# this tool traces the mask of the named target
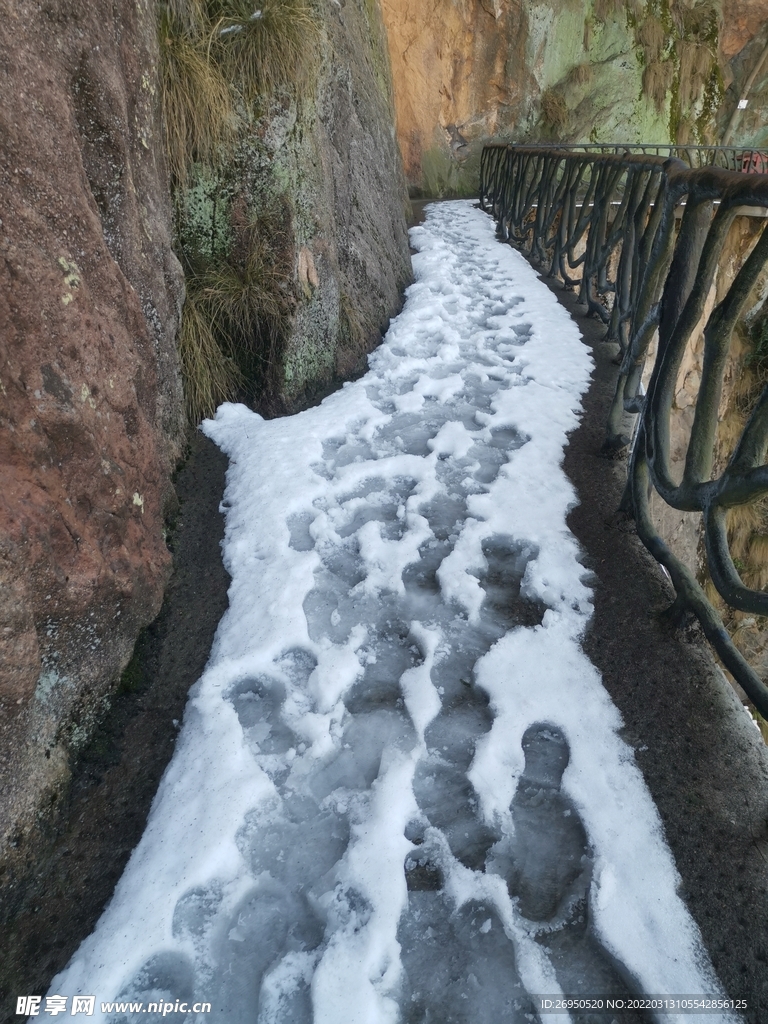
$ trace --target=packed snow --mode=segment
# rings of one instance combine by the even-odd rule
[[[592,362],[573,322],[524,259],[495,239],[492,221],[467,201],[430,206],[425,224],[411,231],[416,281],[365,375],[304,413],[268,422],[242,405],[223,405],[203,429],[228,455],[224,561],[232,578],[228,603],[204,674],[191,692],[175,754],[159,788],[147,827],[97,928],[53,983],[51,994],[96,994],[95,1020],[152,1021],[153,1014],[99,1014],[101,1000],[211,1001],[205,1021],[269,1024],[387,1024],[425,1022],[477,1024],[536,1020],[536,994],[717,994],[721,991],[677,888],[679,880],[654,806],[629,748],[619,736],[621,719],[579,643],[592,611],[589,582],[565,519],[576,495],[561,466],[567,433],[576,428]]]

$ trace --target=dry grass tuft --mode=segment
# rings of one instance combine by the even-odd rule
[[[611,18],[616,16],[621,7],[621,0],[593,0],[593,10],[594,16],[597,21],[604,22]]]
[[[251,353],[257,353],[262,360],[271,363],[274,355],[274,347],[282,323],[285,307],[280,285],[284,279],[272,262],[268,244],[262,242],[249,252],[242,262],[223,259],[212,264],[195,278],[195,288],[207,310],[211,322],[228,348],[235,350],[239,348]]]
[[[198,33],[208,25],[208,12],[206,0],[167,0],[159,5],[165,7],[172,18],[183,25],[186,30]],[[202,35],[206,35],[203,30]]]
[[[644,49],[646,65],[658,60],[668,41],[668,37],[660,20],[652,15],[645,19],[638,28],[636,37],[638,42]]]
[[[730,551],[745,585],[755,589],[764,589],[768,583],[768,562],[765,557],[768,552],[768,537],[765,532],[768,528],[768,512],[765,501],[733,508],[727,513],[727,525]]]
[[[306,93],[310,87],[312,59],[319,33],[317,20],[309,0],[214,0],[211,5],[212,25],[209,40],[210,52],[229,79],[235,82],[245,98],[251,100],[259,95],[271,96],[278,87],[289,84],[299,93]]]
[[[236,226],[236,240],[229,254],[201,259],[186,265],[187,298],[179,343],[188,413],[192,422],[211,413],[219,403],[245,391],[248,386],[268,384],[279,360],[284,336],[295,300],[288,284],[292,269],[292,252],[284,225],[275,216]]]
[[[714,58],[708,46],[696,42],[680,41],[677,47],[680,62],[679,67],[679,97],[682,108],[693,105],[701,96],[711,71]]]
[[[220,403],[235,399],[245,384],[245,379],[235,360],[221,350],[204,300],[200,295],[190,290],[184,306],[178,341],[178,349],[184,387],[186,411],[189,422],[195,424],[212,414]]]
[[[554,132],[560,133],[566,128],[569,118],[567,105],[563,96],[552,89],[546,89],[541,97],[541,118],[543,123]]]
[[[672,16],[679,33],[683,37],[687,38],[691,37],[702,39],[716,35],[722,19],[722,13],[716,0],[700,0],[690,8],[683,5],[676,5],[672,10]]]
[[[674,78],[674,66],[671,61],[654,61],[646,65],[643,74],[642,84],[644,94],[652,100],[659,111],[663,110],[668,95],[672,86]]]
[[[185,184],[190,164],[195,161],[208,165],[215,164],[223,147],[232,139],[234,130],[234,112],[230,90],[219,69],[208,60],[206,40],[187,10],[176,14],[170,5],[160,5],[158,17],[158,34],[161,62],[161,98],[167,157],[173,186]]]
[[[672,4],[669,11],[674,28],[678,37],[682,38],[685,34],[685,16],[688,9],[679,0]]]
[[[567,76],[567,80],[569,84],[585,85],[591,83],[594,76],[593,68],[589,62],[583,62],[574,66],[569,72]]]
[[[644,0],[625,0],[625,8],[629,16],[637,23],[641,20],[645,11],[645,5]]]
[[[677,125],[675,142],[681,146],[687,145],[693,141],[694,122],[685,117],[681,117]]]

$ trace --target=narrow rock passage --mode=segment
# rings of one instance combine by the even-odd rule
[[[720,993],[696,929],[676,891],[678,877],[633,753],[617,734],[622,722],[579,642],[591,614],[591,596],[576,542],[564,523],[575,494],[560,466],[567,433],[575,427],[592,364],[573,322],[518,254],[495,241],[492,222],[468,202],[438,204],[412,233],[417,281],[365,377],[295,417],[266,422],[242,406],[224,405],[204,428],[229,456],[224,557],[233,585],[206,672],[191,694],[173,761],[162,781],[146,831],[99,925],[51,987],[51,993],[96,995],[96,1020],[153,1020],[149,1013],[99,1008],[103,1001],[212,1003],[211,1013],[186,1019],[331,1024],[426,1022],[477,1024],[537,1019],[538,996]],[[611,1020],[574,1011],[575,1021]]]

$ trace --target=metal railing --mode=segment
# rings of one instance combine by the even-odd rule
[[[698,169],[709,166],[748,173],[765,173],[768,169],[768,150],[741,147],[700,145],[612,143],[566,144],[555,143],[547,144],[537,143],[536,149],[548,149],[595,155],[658,156],[677,159],[694,169]]]
[[[768,592],[749,589],[742,581],[729,551],[726,518],[729,508],[758,501],[768,494],[768,385],[754,403],[745,425],[722,471],[715,472],[718,415],[732,334],[768,258],[768,231],[765,227],[722,298],[705,320],[701,378],[681,480],[675,479],[670,452],[671,424],[677,379],[686,349],[698,332],[729,229],[738,213],[768,211],[768,176],[708,166],[693,169],[677,159],[649,153],[596,153],[589,147],[486,145],[481,160],[481,205],[497,219],[499,235],[567,286],[579,289],[581,302],[606,324],[606,339],[619,343],[621,363],[604,446],[607,453],[620,452],[631,444],[624,427],[629,413],[634,429],[623,508],[633,515],[641,541],[669,573],[677,595],[670,612],[673,621],[692,611],[709,641],[764,718],[768,718],[768,687],[737,649],[695,575],[671,550],[654,526],[650,503],[651,487],[672,509],[702,513],[708,571],[720,596],[730,607],[755,615],[768,616]],[[641,383],[653,339],[658,340],[646,394]]]

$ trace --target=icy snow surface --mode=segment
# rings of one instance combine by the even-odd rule
[[[521,256],[495,240],[492,221],[468,202],[431,206],[426,223],[412,230],[416,281],[364,377],[299,415],[267,422],[241,405],[223,405],[204,429],[227,454],[225,563],[232,576],[229,600],[205,674],[192,690],[175,754],[156,796],[148,826],[98,926],[50,990],[122,999],[212,1001],[206,1021],[335,1024],[422,1022],[480,1024],[531,1020],[531,993],[718,993],[699,934],[676,892],[678,880],[655,807],[619,730],[622,721],[578,643],[592,609],[576,542],[564,523],[575,494],[560,466],[567,432],[576,426],[592,363],[573,323]]]

